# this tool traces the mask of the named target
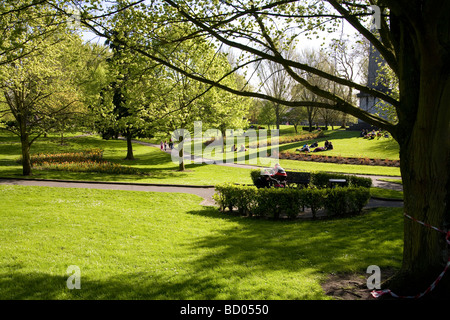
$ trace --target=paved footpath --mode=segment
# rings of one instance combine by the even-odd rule
[[[60,187],[69,188],[85,188],[111,190],[139,191],[156,192],[185,193],[197,195],[203,198],[201,205],[210,206],[214,206],[215,203],[212,197],[215,191],[214,187],[202,186],[163,185],[151,184],[130,183],[110,182],[73,181],[61,180],[43,180],[31,179],[9,178],[0,178],[0,185],[12,185],[35,186]],[[403,202],[401,201],[375,199],[371,199],[366,207],[403,207]]]

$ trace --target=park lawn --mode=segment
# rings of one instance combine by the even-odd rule
[[[301,161],[295,160],[281,159],[279,162],[281,166],[287,170],[298,170],[310,172],[316,172],[320,171],[327,172],[339,173],[352,174],[373,175],[388,176],[401,176],[400,168],[396,167],[381,166],[361,165],[335,164],[337,163],[327,163],[312,161]]]
[[[383,188],[375,187],[371,187],[370,190],[371,196],[375,198],[379,198],[397,200],[403,200],[403,191],[392,190]]]
[[[392,137],[388,138],[376,138],[372,140],[361,138],[358,131],[349,131],[342,129],[325,131],[324,132],[324,136],[316,139],[280,145],[279,149],[280,152],[287,151],[294,152],[298,149],[300,149],[306,144],[310,145],[314,142],[317,141],[322,148],[326,140],[333,142],[334,149],[323,152],[317,152],[318,155],[325,154],[323,155],[351,158],[359,158],[380,159],[399,160],[399,145]]]
[[[301,148],[305,144],[310,144],[317,140],[322,147],[325,140],[332,141],[334,145],[338,144],[343,150],[339,150],[335,149],[317,153],[319,155],[326,155],[342,157],[360,157],[365,158],[397,160],[399,150],[398,143],[394,140],[385,138],[370,140],[360,138],[358,132],[339,129],[339,130],[324,131],[325,136],[317,139],[279,145],[279,152],[287,151],[294,152],[297,148]],[[307,171],[311,172],[320,171],[340,173],[388,176],[401,176],[400,168],[396,167],[364,165],[353,165],[307,161],[280,159],[279,163],[286,169]],[[273,159],[267,158],[265,162],[260,161],[261,155],[265,156],[269,147],[263,147],[259,149],[250,148],[244,152],[230,152],[227,147],[224,154],[221,147],[207,146],[202,145],[201,148],[203,154],[209,154],[208,158],[225,162],[229,161],[265,167],[269,167]],[[195,153],[198,156],[203,155],[195,151],[194,142],[191,143],[189,152]]]
[[[178,164],[171,161],[171,155],[161,151],[157,148],[137,144],[133,144],[133,150],[136,161],[123,160],[126,155],[126,142],[122,140],[104,140],[97,136],[65,139],[65,144],[61,145],[57,137],[41,138],[34,143],[31,150],[31,154],[42,153],[75,152],[92,148],[100,148],[104,150],[103,159],[126,166],[132,166],[144,173],[143,175],[102,173],[53,171],[33,169],[31,179],[60,179],[92,181],[126,182],[147,183],[193,185],[214,185],[226,182],[251,183],[250,173],[249,169],[201,164],[187,164],[185,173],[178,171]],[[21,148],[15,137],[2,136],[0,140],[0,177],[22,177],[22,166],[15,161],[21,156]]]
[[[31,179],[51,179],[97,181],[145,183],[191,185],[215,185],[227,182],[247,184],[251,183],[250,173],[251,169],[225,166],[201,164],[186,164],[186,170],[182,172],[178,171],[178,164],[173,162],[170,155],[156,148],[134,143],[133,148],[136,161],[123,160],[126,154],[126,143],[122,140],[104,140],[94,134],[94,136],[66,139],[64,145],[60,144],[59,136],[51,136],[37,140],[32,146],[31,153],[77,152],[81,150],[93,148],[100,148],[104,150],[104,159],[113,162],[126,166],[132,166],[144,173],[140,175],[79,172],[73,172],[42,170],[34,170]],[[390,167],[354,165],[345,165],[304,161],[286,160],[280,160],[280,164],[288,170],[323,171],[344,173],[400,176],[400,168]],[[15,161],[20,157],[21,151],[20,144],[15,137],[2,134],[0,138],[0,177],[9,177],[22,178],[22,167]],[[261,163],[258,158],[256,165],[266,167],[271,165],[267,163]]]
[[[0,244],[0,299],[183,299],[212,299],[263,300],[269,299],[302,300],[331,299],[322,291],[321,284],[332,273],[364,273],[369,265],[376,265],[383,269],[400,267],[402,252],[402,213],[400,209],[384,208],[365,211],[364,215],[348,218],[319,221],[277,221],[237,217],[221,213],[216,208],[199,206],[201,198],[194,195],[126,191],[19,186],[0,186]],[[81,289],[69,290],[66,285],[68,277],[67,270],[69,266],[79,266],[81,273]]]

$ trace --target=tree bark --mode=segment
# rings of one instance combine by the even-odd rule
[[[29,139],[27,134],[23,134],[25,135],[21,135],[22,156],[23,176],[30,176],[31,174],[32,169],[31,164],[30,150],[30,146]]]
[[[183,171],[185,170],[184,157],[184,144],[183,146],[179,151],[179,171]],[[183,138],[183,136],[180,136],[179,141],[179,145],[182,144]]]
[[[127,148],[127,154],[125,160],[135,160],[133,153],[132,139],[132,135],[130,132],[130,130],[127,130],[126,134]]]
[[[403,259],[401,271],[388,282],[400,295],[414,295],[425,291],[437,278],[444,269],[449,258],[450,250],[445,239],[450,226],[450,109],[448,104],[450,100],[450,77],[447,50],[439,44],[449,42],[434,37],[425,24],[423,36],[413,40],[407,36],[410,32],[404,28],[400,45],[403,50],[399,66],[400,92],[399,124],[395,133],[400,147],[400,161],[404,192],[404,212],[419,221],[444,231],[440,232],[405,217]],[[450,272],[447,273],[433,292],[438,296],[450,294]],[[419,49],[409,52],[408,47]],[[411,46],[413,41],[418,41],[415,46]]]

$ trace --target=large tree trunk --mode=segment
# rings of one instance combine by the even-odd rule
[[[400,67],[400,77],[401,107],[399,114],[399,124],[397,132],[397,140],[400,146],[400,157],[404,194],[404,207],[405,213],[417,220],[446,232],[450,226],[450,82],[449,63],[445,49],[440,46],[440,41],[432,37],[432,33],[424,27],[426,35],[419,39],[419,46],[420,53],[403,51]],[[437,278],[446,266],[450,253],[450,249],[445,240],[447,234],[435,230],[405,217],[403,261],[399,274],[387,283],[402,295],[414,295],[424,292]],[[432,293],[450,295],[450,270]],[[407,37],[403,37],[405,47],[409,45]]]

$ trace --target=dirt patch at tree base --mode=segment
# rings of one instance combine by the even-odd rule
[[[371,295],[371,291],[367,286],[367,278],[371,275],[366,273],[359,274],[355,273],[350,274],[334,274],[330,275],[327,281],[321,285],[327,295],[331,296],[337,300],[378,300]],[[390,270],[383,270],[381,281],[382,282],[394,275],[396,271],[394,269]]]

